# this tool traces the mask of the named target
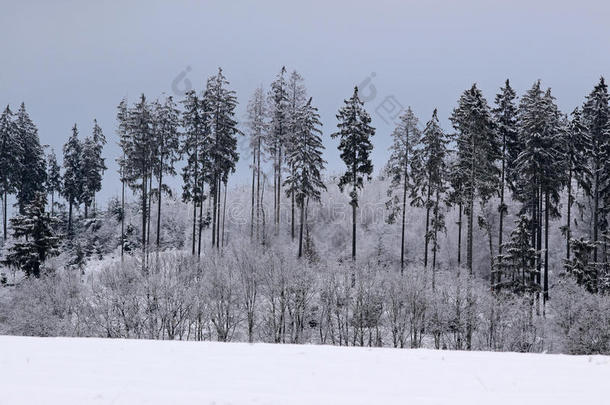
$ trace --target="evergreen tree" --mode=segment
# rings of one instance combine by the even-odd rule
[[[128,186],[140,194],[142,222],[141,235],[142,250],[144,259],[142,263],[144,269],[146,268],[147,248],[148,243],[147,236],[147,223],[149,212],[148,208],[149,186],[149,182],[152,171],[152,166],[154,155],[154,141],[153,118],[150,104],[147,102],[146,97],[142,94],[139,101],[132,108],[128,109],[128,116],[127,135],[121,145],[125,154],[124,171],[124,177]]]
[[[393,140],[392,146],[390,147],[391,155],[387,165],[387,172],[391,180],[388,195],[390,197],[389,206],[391,206],[390,222],[394,222],[394,217],[399,209],[401,213],[401,247],[400,252],[401,274],[403,273],[405,262],[405,224],[407,195],[411,188],[411,173],[413,169],[413,160],[417,146],[420,142],[421,132],[418,127],[418,120],[410,107],[400,116],[400,122],[394,130],[392,134]],[[402,197],[398,196],[402,193]]]
[[[467,243],[466,247],[467,267],[470,275],[473,275],[473,237],[474,215],[474,204],[477,199],[484,205],[499,188],[500,176],[496,163],[501,157],[501,149],[496,135],[494,123],[487,102],[475,83],[470,89],[465,91],[460,98],[459,102],[450,119],[457,132],[456,138],[457,150],[456,160],[452,169],[455,176],[459,176],[467,218]]]
[[[156,243],[157,249],[160,245],[161,208],[162,194],[165,193],[171,195],[171,190],[163,181],[163,175],[175,176],[175,163],[179,160],[181,140],[180,134],[178,130],[180,117],[180,113],[171,95],[167,96],[162,104],[155,102],[154,118],[156,122],[155,144],[154,175],[156,177],[158,185],[156,193],[158,206],[157,209],[157,222]]]
[[[306,205],[309,200],[319,201],[321,191],[326,189],[321,176],[325,162],[321,155],[324,149],[321,137],[321,123],[316,108],[311,105],[311,97],[306,104],[299,108],[297,123],[293,128],[292,146],[286,160],[291,170],[284,183],[287,196],[293,196],[296,204],[300,211],[299,241],[298,258],[303,255],[303,237],[304,223],[306,216]]]
[[[237,123],[234,118],[237,101],[235,91],[227,89],[229,83],[219,67],[217,75],[211,76],[208,80],[205,93],[205,99],[210,112],[210,124],[212,140],[210,150],[210,156],[212,164],[210,173],[211,185],[211,191],[213,198],[212,233],[212,242],[218,249],[224,241],[224,223],[226,208],[226,189],[229,175],[235,171],[235,165],[239,157],[237,150],[237,136],[240,132],[237,128]],[[223,206],[222,229],[220,219],[221,206],[219,202],[220,198],[221,184],[224,185],[225,199]]]
[[[41,273],[41,267],[47,258],[60,254],[57,248],[59,244],[59,239],[55,234],[52,227],[57,220],[45,211],[46,201],[44,193],[36,193],[31,203],[24,207],[24,214],[11,218],[11,224],[15,241],[14,245],[10,248],[3,264],[23,270],[27,276],[39,277]]]
[[[75,123],[72,129],[72,134],[63,148],[63,162],[64,172],[62,189],[63,195],[68,202],[69,209],[68,214],[68,235],[72,235],[73,206],[79,202],[83,193],[82,160],[82,145],[78,137],[78,131],[77,126]]]
[[[306,92],[302,76],[296,70],[291,73],[288,83],[287,90],[287,100],[288,102],[287,111],[288,131],[286,143],[286,162],[288,163],[288,158],[292,153],[295,146],[295,142],[296,133],[300,125],[299,121],[301,114],[301,109],[306,102]],[[295,196],[293,192],[288,196],[291,200],[291,237],[294,241],[295,235]],[[293,171],[296,169],[288,164],[290,175],[294,177]]]
[[[183,101],[182,126],[185,129],[181,153],[186,155],[186,164],[183,168],[182,176],[183,180],[183,201],[191,201],[193,205],[192,248],[192,254],[195,255],[197,232],[197,209],[198,205],[201,211],[205,198],[204,193],[204,186],[207,176],[211,169],[210,150],[212,141],[210,132],[209,115],[206,101],[199,98],[194,90],[187,92]],[[199,240],[199,248],[201,245],[202,218],[200,213],[199,224],[200,235]]]
[[[19,213],[23,215],[25,212],[25,206],[29,204],[37,193],[44,191],[44,187],[46,174],[46,164],[43,149],[40,143],[37,128],[31,120],[26,110],[24,102],[22,103],[17,113],[15,123],[19,141],[21,146],[19,155],[20,163],[18,166],[18,179],[16,183],[17,195],[17,205],[19,209]]]
[[[573,182],[587,190],[588,190],[588,183],[584,180],[592,177],[586,164],[587,158],[585,152],[586,145],[590,145],[590,139],[588,136],[587,129],[584,124],[582,118],[581,110],[577,107],[572,113],[568,128],[564,133],[563,146],[565,153],[565,165],[567,169],[567,175],[565,180],[565,184],[567,189],[567,214],[566,225],[562,227],[562,232],[566,238],[566,260],[570,260],[570,250],[572,235],[572,213],[571,209],[574,203],[575,199],[573,192]]]
[[[539,285],[534,281],[537,270],[535,266],[537,252],[531,245],[531,228],[530,221],[526,215],[520,215],[515,222],[515,226],[508,241],[504,245],[502,250],[503,252],[497,261],[497,268],[495,271],[502,275],[496,277],[497,281],[494,288],[498,291],[505,290],[517,293],[521,293],[534,292],[539,290]]]
[[[610,212],[610,168],[607,163],[610,159],[610,111],[608,97],[608,88],[603,77],[587,97],[583,108],[582,117],[587,130],[588,143],[585,147],[585,153],[588,158],[586,163],[590,176],[585,177],[585,191],[593,203],[593,227],[592,231],[593,237],[593,262],[596,266],[599,261],[598,242],[601,234],[607,233],[608,228],[607,217]],[[597,280],[597,268],[593,279]],[[608,260],[604,257],[604,263]]]
[[[266,147],[268,155],[272,158],[274,174],[274,219],[275,233],[279,232],[280,214],[280,204],[283,163],[283,158],[286,146],[289,139],[288,104],[287,85],[285,77],[286,71],[285,67],[282,67],[275,80],[271,83],[271,87],[268,95],[269,103],[268,101],[270,121],[266,141]]]
[[[516,97],[516,93],[511,87],[508,78],[505,83],[505,87],[500,88],[500,92],[496,96],[495,100],[496,108],[493,109],[493,114],[501,147],[501,162],[500,183],[499,187],[500,191],[500,204],[498,208],[499,213],[498,250],[498,261],[502,258],[504,223],[504,217],[507,212],[507,207],[505,203],[505,193],[507,178],[507,167],[513,165],[519,151],[518,144],[519,146],[517,127],[517,107],[515,103]],[[497,273],[497,277],[501,277],[501,273]],[[502,281],[497,278],[497,282]]]
[[[0,117],[0,190],[2,198],[3,212],[3,239],[7,240],[7,195],[16,192],[19,177],[21,161],[20,156],[23,154],[22,147],[14,120],[13,114],[8,105]]]
[[[62,177],[60,171],[60,167],[57,161],[56,155],[53,148],[47,157],[47,165],[46,188],[46,192],[51,194],[51,216],[54,216],[54,207],[55,203],[54,198],[56,193],[59,195],[62,191]]]
[[[358,205],[358,190],[363,188],[364,176],[370,179],[373,167],[370,157],[373,146],[370,139],[375,133],[375,129],[370,125],[371,119],[358,95],[358,87],[354,87],[354,94],[348,99],[344,101],[344,106],[339,109],[337,116],[338,122],[338,132],[332,134],[331,137],[341,139],[338,148],[341,152],[340,156],[347,168],[346,172],[340,177],[338,185],[341,193],[347,186],[351,187],[350,196],[350,204],[352,208],[352,260],[356,260],[356,212]]]
[[[560,114],[549,91],[543,93],[539,80],[532,87],[522,98],[519,106],[518,119],[518,127],[522,143],[520,152],[512,167],[514,182],[514,197],[523,203],[522,212],[529,212],[531,217],[530,224],[532,228],[532,246],[537,252],[535,283],[542,287],[542,231],[544,222],[545,234],[545,244],[548,244],[548,215],[558,216],[559,191],[564,180],[564,161],[561,138]],[[544,286],[548,286],[548,247],[545,246]],[[545,300],[548,296],[548,288],[544,287]]]
[[[249,145],[252,152],[252,170],[251,209],[251,226],[250,233],[252,237],[256,230],[257,240],[260,236],[261,197],[261,159],[264,158],[263,144],[265,135],[267,130],[265,101],[262,87],[258,87],[249,102],[247,109],[248,113],[248,119],[247,124],[250,137]]]
[[[121,183],[121,206],[120,210],[121,232],[120,247],[121,245],[121,261],[124,257],[125,243],[125,189],[126,181],[125,177],[126,155],[126,150],[128,147],[128,113],[127,102],[124,98],[117,107],[117,114],[116,116],[118,125],[116,131],[119,136],[119,144],[123,150],[121,157],[117,158],[117,162],[119,166],[119,171]]]
[[[444,215],[441,209],[441,197],[446,191],[447,166],[446,161],[448,153],[447,147],[449,140],[440,126],[436,108],[430,120],[426,124],[421,137],[421,147],[415,151],[415,158],[412,171],[413,187],[411,195],[412,199],[412,205],[426,208],[426,229],[424,237],[425,242],[424,267],[428,267],[428,254],[430,241],[432,241],[432,249],[433,289],[435,280],[436,264],[436,259],[438,248],[438,232],[445,229]]]

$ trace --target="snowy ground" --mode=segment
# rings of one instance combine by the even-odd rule
[[[526,354],[354,348],[257,344],[177,342],[89,339],[0,337],[0,404],[213,404],[217,405],[238,404],[476,404],[585,404],[593,405],[610,403],[610,356],[594,356],[530,355]]]

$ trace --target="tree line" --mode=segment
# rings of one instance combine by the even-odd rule
[[[540,294],[544,304],[549,297],[549,219],[564,218],[565,269],[591,292],[605,291],[609,288],[607,211],[610,206],[610,125],[607,85],[602,77],[583,103],[568,116],[559,110],[550,89],[544,89],[539,80],[519,98],[507,79],[491,107],[476,84],[464,91],[451,115],[452,131],[442,129],[436,109],[422,128],[410,107],[400,116],[383,174],[389,177],[388,222],[401,221],[400,272],[412,258],[406,256],[406,214],[409,205],[425,211],[423,266],[432,268],[432,289],[435,285],[440,233],[446,232],[445,216],[450,208],[458,212],[457,267],[473,274],[473,244],[475,227],[485,230],[490,256],[490,290]],[[282,68],[266,91],[258,87],[248,103],[246,124],[241,128],[236,118],[237,98],[222,70],[209,77],[201,93],[191,89],[177,103],[170,95],[151,102],[143,95],[131,105],[123,99],[117,109],[117,131],[122,152],[118,160],[123,187],[122,208],[124,212],[126,186],[139,195],[142,254],[149,257],[153,201],[157,210],[155,246],[161,249],[162,195],[172,193],[166,179],[176,174],[181,165],[182,199],[192,205],[191,254],[201,256],[203,230],[210,228],[211,245],[220,250],[226,244],[225,229],[228,182],[239,158],[238,137],[247,136],[250,145],[251,181],[250,239],[265,246],[280,233],[282,198],[290,203],[290,238],[298,241],[298,257],[306,256],[310,243],[308,220],[308,204],[318,202],[325,188],[322,132],[319,114],[307,92],[301,75]],[[20,215],[12,219],[15,240],[44,241],[44,233],[57,235],[57,226],[52,226],[56,193],[62,195],[69,204],[66,233],[72,233],[72,207],[84,205],[86,218],[99,190],[105,166],[102,154],[105,138],[96,122],[91,136],[80,142],[76,125],[63,150],[63,175],[52,151],[46,159],[35,128],[23,104],[14,118],[8,106],[0,119],[0,180],[4,206],[4,236],[6,241],[6,195],[15,193]],[[356,88],[337,113],[337,129],[330,136],[339,140],[338,146],[345,168],[337,183],[340,190],[347,191],[352,213],[351,260],[357,259],[357,213],[359,196],[373,172],[371,154],[375,129]],[[578,191],[591,205],[577,204],[580,219],[589,214],[589,229],[577,233],[574,207]],[[36,210],[44,212],[47,194],[51,195],[51,214],[36,217],[41,224],[16,232]],[[507,233],[508,196],[520,204],[514,224]],[[273,217],[267,219],[264,199],[267,182],[273,187]],[[126,230],[122,219],[120,244],[123,257]],[[491,209],[499,213],[497,227],[486,213]],[[273,235],[266,235],[267,221],[272,223]],[[57,246],[48,238],[49,253]],[[270,173],[265,172],[266,163],[270,163]],[[19,250],[16,244],[9,258]],[[6,264],[20,263],[16,258]],[[36,255],[41,260],[47,252]]]

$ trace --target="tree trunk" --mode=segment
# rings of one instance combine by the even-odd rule
[[[299,240],[298,257],[301,258],[302,256],[303,237],[304,221],[304,207],[305,203],[301,202],[300,207],[300,213]]]
[[[505,195],[505,175],[506,153],[506,138],[503,134],[502,156],[501,167],[500,201],[500,215],[499,220],[498,243],[498,269],[502,268],[501,267],[501,256],[503,252],[503,225],[505,209],[504,201]],[[492,271],[491,275],[491,279],[492,291],[494,291],[496,283],[499,284],[501,281],[501,274],[499,271],[495,272]]]
[[[3,200],[3,231],[4,241],[8,240],[7,239],[7,198],[6,183],[4,187]]]
[[[124,225],[125,223],[125,183],[123,175],[124,170],[121,166],[121,181],[122,185],[121,200],[121,260],[125,259],[124,258],[124,253],[125,233]],[[124,154],[123,157],[124,160]]]
[[[544,269],[543,292],[543,311],[546,303],[549,297],[548,290],[548,278],[549,262],[548,264],[549,256],[549,245],[548,247],[549,240],[548,236],[549,230],[549,209],[550,205],[549,200],[549,193],[548,190],[545,194],[545,262]]]
[[[251,196],[251,220],[250,233],[250,237],[251,241],[253,239],[254,231],[254,222],[255,200],[255,191],[256,169],[256,153],[253,153],[252,177]]]
[[[84,205],[84,218],[87,219],[88,217],[88,205],[86,202]]]
[[[69,206],[68,225],[68,234],[71,239],[72,231],[72,221],[73,205],[73,201],[71,197],[69,200]]]
[[[428,257],[429,237],[429,233],[430,211],[430,206],[431,190],[431,186],[432,185],[428,184],[428,190],[426,202],[426,217],[425,238],[425,242],[424,263],[424,267],[427,267],[428,263]]]
[[[568,197],[567,212],[566,235],[566,260],[570,260],[570,250],[571,228],[571,207],[573,198],[572,195],[572,168],[570,168],[568,178]]]
[[[436,266],[437,250],[438,246],[437,241],[438,230],[439,210],[439,201],[440,197],[438,184],[436,190],[435,202],[434,215],[435,220],[433,234],[434,234],[433,247],[432,275],[432,290],[435,291],[436,275]]]
[[[594,268],[593,277],[594,277],[593,284],[593,288],[596,292],[597,282],[597,272],[598,250],[597,244],[598,240],[599,210],[599,164],[596,164],[595,180],[594,189],[594,196],[593,235],[594,248],[593,251],[593,262]]]
[[[458,269],[461,265],[461,252],[462,232],[463,210],[461,198],[460,196],[460,200],[458,208],[459,212],[458,217],[458,244],[457,255],[457,259]]]
[[[143,255],[142,264],[143,272],[146,268],[146,256],[147,248],[146,250],[147,240],[147,207],[148,207],[147,203],[148,191],[147,187],[148,183],[147,175],[144,175],[142,181],[142,216],[142,235],[141,239],[142,243],[142,251]]]
[[[216,174],[213,180],[213,187],[211,190],[213,201],[213,205],[212,209],[213,213],[212,218],[212,247],[216,247],[216,239],[217,217],[217,212],[218,200],[217,198],[218,194],[217,189],[218,185],[217,176]]]
[[[202,239],[203,221],[203,206],[204,184],[205,184],[202,179],[201,186],[201,199],[199,207],[198,234],[199,232],[198,239],[197,254],[199,258],[201,254]]]
[[[256,201],[256,227],[257,241],[260,237],[260,214],[261,204],[260,181],[260,173],[261,143],[260,136],[257,143],[257,169],[256,167],[257,173],[257,179],[256,194],[257,192]]]
[[[160,161],[160,166],[158,182],[158,203],[157,218],[156,241],[156,246],[158,250],[160,247],[160,241],[161,219],[161,214],[162,196],[163,174],[163,157],[161,154]]]
[[[51,215],[53,218],[54,214],[54,191],[52,191],[51,194]]]
[[[406,208],[407,186],[407,170],[405,166],[405,170],[403,182],[403,190],[402,213],[402,217],[401,240],[401,276],[404,272],[404,268],[405,246],[405,230]]]
[[[227,187],[228,181],[224,181],[224,196],[223,207],[222,224],[221,243],[221,247],[224,247],[225,241],[225,225],[226,213],[227,193]]]

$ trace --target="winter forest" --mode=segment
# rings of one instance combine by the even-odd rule
[[[422,118],[406,107],[391,134],[378,134],[356,86],[337,107],[334,128],[322,127],[314,93],[309,95],[303,76],[285,67],[270,73],[271,84],[239,98],[220,67],[201,89],[188,90],[183,97],[143,94],[133,100],[117,100],[115,128],[101,128],[94,119],[90,128],[67,128],[62,152],[45,148],[25,105],[5,107],[0,117],[0,190],[2,197],[2,232],[0,256],[0,334],[258,342],[585,354],[610,354],[610,109],[607,83],[601,77],[572,111],[560,111],[549,86],[537,79],[524,94],[517,94],[507,79],[493,95],[484,95],[476,83],[466,87],[448,118],[434,110]],[[109,158],[118,162],[122,194],[104,202],[98,197]],[[370,156],[377,136],[393,137],[384,167],[374,167]],[[324,139],[337,140],[342,170],[334,174],[326,169]],[[239,159],[249,162],[249,178],[232,177]],[[105,156],[107,142],[120,144],[120,156]],[[241,122],[235,114],[238,103],[247,103],[247,119]],[[452,127],[440,125],[446,117]]]

